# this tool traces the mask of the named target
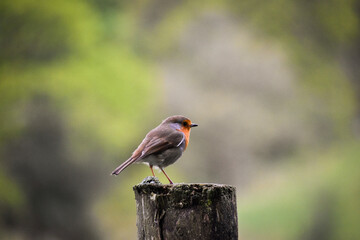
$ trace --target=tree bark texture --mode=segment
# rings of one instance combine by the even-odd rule
[[[238,227],[235,188],[227,185],[211,184],[176,184],[172,185],[150,184],[139,184],[134,187],[137,209],[138,240],[176,240],[180,239],[193,240],[238,240]]]

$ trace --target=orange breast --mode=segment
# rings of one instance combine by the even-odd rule
[[[187,147],[189,142],[190,132],[190,128],[188,127],[183,127],[179,130],[185,134],[185,150]]]

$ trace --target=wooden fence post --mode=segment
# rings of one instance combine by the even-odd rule
[[[213,184],[176,184],[172,185],[150,184],[139,184],[134,187],[137,211],[138,240],[175,240],[179,239],[194,240],[238,240],[238,227],[235,188],[227,185]]]

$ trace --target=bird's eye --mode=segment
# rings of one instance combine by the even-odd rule
[[[184,127],[188,126],[188,124],[185,120],[182,124]]]

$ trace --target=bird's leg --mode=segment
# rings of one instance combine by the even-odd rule
[[[167,178],[168,179],[170,184],[174,184],[173,183],[166,173],[165,172],[161,167],[159,167],[164,174]]]
[[[149,165],[150,168],[153,176],[155,177],[155,175],[153,171],[153,166],[151,165]]]

